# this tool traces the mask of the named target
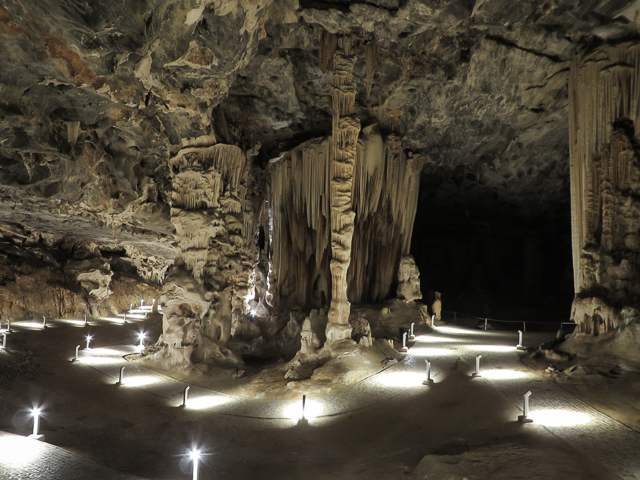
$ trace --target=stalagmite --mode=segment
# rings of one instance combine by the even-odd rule
[[[352,197],[354,170],[357,152],[357,142],[360,129],[360,122],[354,115],[356,87],[352,72],[355,61],[351,51],[351,40],[348,36],[338,40],[338,49],[334,56],[334,68],[332,92],[332,103],[334,111],[332,133],[331,158],[331,249],[332,255],[330,265],[332,284],[332,294],[326,331],[327,344],[351,338],[351,327],[349,323],[350,304],[347,297],[347,271],[350,265],[355,213],[352,208]]]
[[[572,227],[575,299],[571,317],[579,324],[578,332],[597,334],[617,328],[620,323],[620,313],[624,307],[637,306],[640,301],[640,261],[637,244],[634,240],[640,224],[640,169],[638,163],[639,150],[635,130],[640,121],[640,46],[632,44],[604,47],[588,55],[578,55],[573,60],[570,82],[570,137],[571,159]]]

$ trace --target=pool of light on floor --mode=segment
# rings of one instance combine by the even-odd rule
[[[80,357],[79,357],[78,361],[89,365],[113,365],[122,363],[123,359],[120,357],[113,357],[85,355]]]
[[[515,344],[514,346],[494,345],[469,345],[463,347],[469,350],[483,352],[496,352],[500,353],[507,352],[514,352],[517,350]]]
[[[457,328],[444,326],[435,326],[431,328],[433,328],[436,332],[440,332],[450,334],[462,334],[481,335],[486,334],[489,332],[473,330],[461,328]]]
[[[557,409],[545,409],[541,410],[532,410],[528,416],[536,423],[549,427],[569,427],[581,425],[591,422],[592,418],[588,414],[569,410]]]
[[[201,396],[193,398],[189,398],[187,401],[187,409],[204,409],[213,407],[228,403],[232,400],[232,398],[219,395],[208,395],[206,396]]]
[[[304,417],[309,420],[320,416],[323,412],[323,405],[313,400],[305,400]],[[297,401],[293,401],[285,407],[284,412],[285,417],[296,421],[301,419],[303,411],[302,404],[302,400]]]
[[[451,355],[453,352],[449,349],[429,347],[414,347],[409,350],[409,354],[412,356],[426,357],[439,356],[444,356]]]
[[[125,373],[125,377],[123,380],[123,385],[131,387],[139,387],[149,385],[160,381],[158,378],[150,376],[144,376],[126,377],[126,371]]]
[[[491,370],[481,370],[480,375],[488,379],[494,380],[506,379],[514,379],[526,377],[527,373],[522,371],[503,369],[493,369]]]
[[[423,335],[419,335],[415,337],[417,342],[434,343],[443,343],[456,342],[460,342],[460,339],[449,337],[439,336]]]
[[[412,372],[390,371],[388,370],[377,375],[377,380],[379,384],[389,387],[413,387],[422,385],[423,380],[427,379],[424,372],[419,373],[417,372]]]
[[[0,436],[0,466],[11,467],[19,469],[28,466],[41,457],[44,453],[46,445],[37,440],[19,436]]]

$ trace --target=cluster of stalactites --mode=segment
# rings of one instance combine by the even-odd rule
[[[570,121],[572,228],[575,291],[577,295],[571,317],[580,324],[578,331],[597,334],[616,328],[617,322],[606,320],[618,316],[624,307],[637,307],[640,303],[640,194],[640,167],[638,163],[638,146],[634,134],[640,124],[640,46],[633,44],[623,44],[615,46],[606,46],[590,54],[576,56],[573,61],[569,86],[570,98]]]
[[[637,127],[640,123],[640,45],[625,44],[607,47],[587,56],[577,55],[572,62],[569,88],[570,102],[570,138],[572,213],[575,291],[579,292],[585,287],[580,261],[582,250],[587,244],[600,242],[595,236],[600,226],[600,208],[605,187],[619,189],[625,189],[624,185],[630,183],[631,165],[629,161],[606,163],[594,166],[597,153],[610,148],[615,121],[623,117],[628,118]]]
[[[352,245],[352,263],[348,273],[349,292],[349,300],[354,303],[381,302],[390,292],[401,257],[409,253],[418,198],[420,175],[423,163],[420,158],[408,158],[402,149],[400,138],[393,136],[389,137],[384,141],[374,126],[364,129],[359,145],[354,182],[353,208],[356,215],[354,235]]]
[[[380,301],[388,295],[393,284],[401,256],[409,253],[410,244],[417,205],[422,159],[408,158],[401,147],[400,139],[394,136],[384,138],[375,126],[364,128],[358,144],[352,184],[352,208],[355,212],[351,262],[348,272],[348,299],[355,304]],[[280,295],[293,298],[300,306],[315,308],[322,306],[322,287],[330,288],[330,273],[329,268],[331,232],[330,228],[329,179],[329,159],[330,139],[315,139],[298,146],[277,162],[270,165],[268,202],[271,210],[278,213],[271,216],[270,256]],[[330,299],[329,291],[324,291],[326,300]]]
[[[181,150],[170,162],[170,167],[173,173],[172,183],[173,189],[171,197],[173,206],[191,210],[213,208],[218,206],[219,198],[225,191],[236,192],[246,171],[246,157],[240,148],[232,145],[220,144],[205,148],[190,148]]]

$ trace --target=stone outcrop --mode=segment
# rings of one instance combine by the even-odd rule
[[[422,298],[422,294],[420,288],[420,274],[412,255],[404,255],[400,262],[397,275],[398,281],[397,294],[398,298],[408,303]]]
[[[637,306],[639,232],[630,227],[637,212],[635,117],[635,46],[624,46],[623,37],[638,32],[633,0],[538,2],[507,9],[501,0],[302,2],[290,0],[136,2],[101,2],[6,0],[0,8],[0,215],[10,233],[3,233],[0,314],[17,315],[122,312],[134,298],[164,290],[165,328],[160,344],[174,349],[170,361],[238,365],[243,354],[256,358],[292,357],[298,349],[306,311],[328,307],[328,328],[317,335],[321,345],[353,338],[349,305],[377,303],[393,296],[401,257],[410,253],[419,194],[431,206],[458,204],[467,219],[467,205],[493,211],[508,205],[526,218],[561,211],[568,202],[567,140],[570,120],[588,124],[571,126],[576,265],[578,298],[587,300],[576,311]],[[571,57],[595,41],[621,44],[578,60],[569,90],[580,113],[566,111]],[[605,312],[604,329],[614,328],[616,316]],[[419,213],[432,230],[430,210]],[[536,277],[535,261],[530,260],[528,278]],[[417,293],[403,293],[405,299],[417,299]]]
[[[640,264],[638,242],[640,219],[640,143],[636,137],[635,129],[640,119],[640,113],[637,108],[640,98],[636,83],[640,77],[640,48],[634,44],[623,44],[613,47],[604,47],[589,54],[576,57],[572,66],[571,87],[571,164],[574,283],[576,294],[571,318],[579,324],[578,331],[596,335],[619,328],[621,321],[621,311],[628,307],[637,308],[640,304]]]

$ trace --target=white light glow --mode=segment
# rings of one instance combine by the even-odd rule
[[[471,345],[469,346],[465,346],[466,349],[475,351],[496,352],[514,352],[517,350],[515,346],[493,345]]]
[[[35,461],[42,457],[45,452],[46,445],[39,441],[19,436],[8,435],[6,436],[0,436],[0,466],[2,466],[19,469],[29,466]]]
[[[305,403],[304,417],[309,420],[313,419],[321,415],[324,409],[322,404],[312,400],[307,399]],[[296,421],[302,419],[302,402],[300,399],[299,401],[295,401],[287,406],[284,411],[284,415],[285,417]]]
[[[444,356],[451,355],[453,352],[449,349],[440,348],[424,347],[414,347],[409,350],[409,355],[414,356],[424,357],[439,356]]]
[[[529,417],[535,422],[544,426],[553,427],[570,427],[589,423],[592,419],[589,415],[585,413],[566,410],[561,410],[550,409],[546,410],[538,410],[530,412]]]
[[[497,379],[495,380],[504,379],[514,379],[521,378],[527,376],[527,373],[525,372],[513,370],[499,369],[495,369],[493,370],[483,370],[481,373],[482,376],[488,379]]]
[[[213,407],[228,403],[231,399],[227,397],[221,396],[200,396],[202,397],[189,398],[187,402],[186,408],[193,409],[204,409]]]
[[[136,376],[134,377],[128,377],[123,380],[123,385],[131,387],[139,387],[149,385],[158,382],[159,380],[158,378],[150,376]]]
[[[441,343],[458,342],[461,340],[456,338],[437,336],[424,335],[420,335],[416,337],[416,342],[435,343]]]
[[[103,320],[108,321],[114,323],[122,324],[124,323],[124,319],[119,317],[99,317],[98,320]]]
[[[107,355],[117,355],[122,358],[123,353],[117,350],[106,348],[98,347],[100,348],[96,348],[92,349],[92,354]]]
[[[391,387],[410,387],[421,386],[426,374],[422,372],[419,373],[415,372],[385,372],[378,375],[377,380],[381,385]]]
[[[467,329],[458,327],[457,328],[445,326],[436,326],[432,327],[435,331],[444,333],[453,334],[465,334],[480,335],[487,333],[483,331],[471,330]]]
[[[194,449],[189,452],[189,456],[191,459],[196,461],[200,459],[201,454],[199,450],[198,449]]]
[[[63,323],[71,325],[83,327],[85,326],[85,322],[84,320],[64,319],[58,319],[57,322]]]
[[[85,363],[89,365],[111,365],[118,364],[122,362],[121,358],[108,357],[90,356],[81,356],[78,361]]]

